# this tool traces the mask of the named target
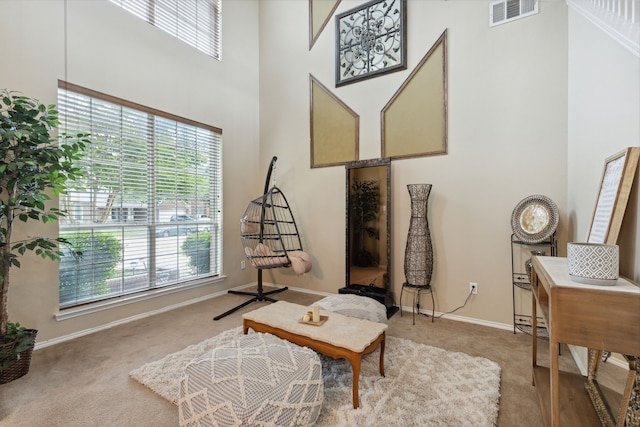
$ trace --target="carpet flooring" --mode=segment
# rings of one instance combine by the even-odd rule
[[[497,421],[500,378],[500,365],[483,357],[473,357],[460,352],[450,352],[406,339],[388,336],[385,354],[385,378],[379,374],[379,349],[363,359],[360,376],[360,407],[354,411],[352,404],[352,370],[350,364],[344,359],[335,360],[322,356],[323,376],[325,385],[324,404],[316,425],[330,427],[341,427],[403,424],[430,427],[447,426],[492,427]],[[196,357],[241,337],[242,329],[238,327],[133,370],[129,375],[175,405],[179,396],[178,384],[187,364]]]
[[[238,295],[225,295],[216,298],[99,332],[35,351],[29,374],[11,383],[0,386],[0,426],[50,427],[54,426],[75,427],[98,426],[137,427],[166,427],[178,425],[178,411],[175,405],[153,393],[128,375],[131,370],[241,325],[241,314],[269,303],[254,303],[218,321],[211,321],[213,317],[248,299]],[[401,315],[397,313],[390,320],[387,334],[444,349],[488,358],[501,366],[501,376],[498,427],[538,427],[542,424],[537,394],[531,383],[531,337],[524,334],[441,318],[432,323],[430,318],[418,316],[413,326],[411,312]],[[609,388],[623,385],[626,371],[607,362],[601,369],[601,383]],[[300,304],[311,304],[323,296],[289,291],[277,294],[277,299]],[[566,370],[577,371],[568,349],[562,346],[561,367]],[[538,359],[541,364],[548,363],[547,345],[539,345]],[[464,309],[455,314],[465,315]]]

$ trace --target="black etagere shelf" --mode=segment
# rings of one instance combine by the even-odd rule
[[[515,334],[518,330],[531,336],[533,332],[532,319],[532,315],[521,314],[516,311],[516,293],[518,289],[530,293],[531,291],[531,284],[529,274],[526,270],[525,264],[519,260],[523,257],[519,256],[525,251],[529,252],[533,250],[544,250],[548,256],[557,256],[557,239],[555,231],[548,239],[541,242],[534,243],[522,241],[517,238],[515,234],[511,234],[511,254],[512,278],[513,330]],[[549,339],[548,332],[543,318],[537,317],[537,329],[536,333],[538,338]]]

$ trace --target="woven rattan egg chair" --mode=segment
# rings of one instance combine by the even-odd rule
[[[230,290],[231,294],[252,296],[251,299],[213,318],[218,320],[256,301],[277,301],[267,295],[284,291],[289,288],[284,287],[266,292],[263,291],[262,273],[264,269],[292,267],[297,274],[304,274],[311,269],[310,257],[304,252],[296,223],[286,198],[282,192],[275,184],[269,189],[270,180],[277,158],[274,156],[271,161],[266,179],[264,194],[249,203],[241,220],[240,236],[245,255],[253,267],[258,269],[257,292],[249,292]]]

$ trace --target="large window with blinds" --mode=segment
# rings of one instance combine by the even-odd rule
[[[110,0],[111,2],[160,29],[214,58],[221,60],[222,56],[221,28],[222,24],[221,0]]]
[[[60,195],[60,207],[69,213],[59,222],[59,235],[72,243],[60,264],[60,307],[65,308],[167,286],[180,286],[198,279],[218,276],[221,272],[221,187],[221,130],[80,87],[61,82],[58,92],[60,131],[69,134],[89,132],[91,142],[81,161],[85,176],[68,182],[66,194]],[[80,258],[72,256],[71,250],[83,252]]]

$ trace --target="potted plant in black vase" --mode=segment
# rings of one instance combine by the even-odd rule
[[[65,215],[64,211],[54,207],[48,208],[44,206],[50,198],[49,194],[56,196],[64,192],[65,182],[69,179],[76,179],[84,175],[74,162],[80,158],[89,141],[87,133],[72,136],[62,135],[58,140],[51,134],[59,124],[57,111],[54,105],[45,105],[34,99],[3,89],[0,93],[0,385],[15,380],[28,372],[31,357],[38,330],[25,328],[18,323],[8,322],[8,295],[11,269],[21,267],[19,257],[30,251],[44,259],[58,261],[63,254],[59,249],[59,245],[68,243],[65,239],[29,236],[19,240],[15,240],[14,225],[35,222],[49,223]]]
[[[363,267],[370,267],[378,264],[376,256],[366,249],[366,243],[365,238],[369,238],[379,240],[379,230],[372,226],[372,222],[378,217],[379,208],[380,192],[378,181],[372,180],[365,180],[361,181],[355,180],[352,184],[352,192],[350,199],[353,226],[354,252],[352,255],[354,264]]]

